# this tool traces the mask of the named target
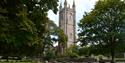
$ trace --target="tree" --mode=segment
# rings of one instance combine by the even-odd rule
[[[1,48],[0,47],[1,51],[1,55],[6,56],[17,56],[21,55],[20,56],[25,54],[24,50],[23,48],[22,50],[22,46],[25,47],[25,46],[28,48],[25,48],[26,51],[26,49],[31,47],[30,44],[32,44],[33,41],[31,41],[33,37],[32,34],[33,30],[33,26],[34,26],[32,22],[28,19],[26,15],[28,14],[24,6],[22,5],[20,4],[22,4],[21,1],[9,0],[10,1],[2,0],[1,3],[0,8],[1,10],[5,10],[6,11],[1,11],[0,16],[1,16],[0,21],[1,25],[0,23],[1,27],[0,25],[0,38],[1,42],[0,40]],[[27,54],[27,51],[26,52]],[[21,53],[23,54],[20,54]]]
[[[58,0],[26,0],[1,0],[0,3],[0,55],[13,56],[13,55],[18,56],[29,56],[29,52],[32,56],[31,52],[33,52],[33,54],[37,54],[43,52],[43,50],[40,50],[44,48],[43,46],[44,44],[43,40],[46,38],[44,36],[47,32],[47,26],[49,19],[48,21],[47,13],[50,9],[51,10],[56,14],[56,12],[59,10],[57,9],[58,3],[57,5]]]
[[[53,40],[54,42],[58,42],[58,53],[63,55],[65,51],[63,50],[65,50],[67,46],[67,42],[68,40],[67,36],[62,29],[58,28],[57,27],[53,33],[53,36],[56,36],[57,38],[54,37]]]
[[[25,0],[24,2],[26,5],[28,9],[29,15],[28,16],[31,21],[35,24],[36,32],[36,42],[38,46],[37,50],[40,54],[41,56],[43,53],[46,42],[46,39],[50,38],[49,37],[48,30],[47,27],[48,29],[49,20],[47,16],[47,12],[50,10],[52,10],[56,15],[56,12],[59,10],[57,9],[58,3],[57,5],[58,0],[50,0],[52,1],[48,0],[31,0],[33,1],[29,0]]]
[[[54,57],[55,56],[55,54],[53,54],[56,51],[54,50],[54,46],[53,46],[55,42],[52,36],[54,36],[54,33],[55,33],[56,29],[58,28],[57,25],[51,20],[48,21],[47,31],[45,36],[45,38],[43,42],[44,45],[43,47],[44,54],[46,59],[48,58],[48,59],[52,59],[52,57]],[[53,56],[51,57],[51,55]],[[51,53],[52,53],[52,54]]]
[[[79,55],[79,47],[76,45],[71,45],[70,47],[66,49],[66,53],[65,53],[67,57],[73,58],[77,58]]]
[[[119,50],[116,50],[117,46],[118,48],[118,44],[124,44],[125,32],[125,17],[124,19],[125,13],[125,3],[123,1],[119,0],[101,0],[97,2],[94,9],[89,13],[85,13],[87,14],[82,17],[84,17],[80,22],[78,25],[80,27],[79,31],[81,32],[77,35],[79,35],[79,40],[82,44],[83,45],[98,45],[99,48],[107,48],[111,54],[112,58],[112,63],[114,62],[114,61],[115,52]],[[122,49],[123,51],[123,48]]]

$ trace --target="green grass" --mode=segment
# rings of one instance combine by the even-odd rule
[[[0,63],[39,63],[39,62],[40,61],[31,60],[33,61],[29,60],[22,60],[24,61],[16,60],[11,60],[7,61],[5,60],[0,60]],[[44,63],[45,62],[40,62],[40,63]]]
[[[115,60],[125,60],[125,58],[115,58]]]
[[[10,61],[0,61],[0,63],[38,63],[35,61],[17,61],[14,60]]]
[[[35,62],[0,62],[1,63],[37,63]]]

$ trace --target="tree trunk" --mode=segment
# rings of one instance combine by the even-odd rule
[[[6,58],[7,63],[9,60],[8,55]]]
[[[116,63],[114,62],[115,52],[113,46],[111,49],[111,63]]]
[[[111,57],[111,63],[115,63],[114,59],[115,57],[115,38],[114,40],[115,35],[112,36],[111,47],[111,55],[112,59]]]

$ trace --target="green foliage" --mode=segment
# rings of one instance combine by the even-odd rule
[[[95,6],[95,7],[90,13],[86,13],[86,15],[84,15],[84,17],[80,22],[78,25],[80,27],[79,31],[81,32],[77,35],[79,36],[79,40],[82,44],[83,45],[94,45],[98,48],[96,49],[101,49],[101,50],[100,51],[100,52],[105,51],[110,52],[113,59],[114,57],[114,55],[115,51],[119,52],[119,49],[123,51],[125,47],[122,46],[120,49],[119,45],[124,44],[125,44],[124,42],[125,36],[124,37],[125,33],[125,16],[124,18],[125,14],[125,3],[123,1],[119,0],[105,0],[103,1],[98,1]],[[101,48],[104,48],[102,49]]]
[[[57,5],[58,0],[50,0],[52,1],[46,0],[14,0],[0,0],[0,55],[5,56],[31,56],[35,55],[39,53],[40,55],[44,50],[45,45],[46,43],[46,39],[51,39],[48,36],[47,28],[49,20],[47,17],[47,13],[50,9],[51,10],[56,14],[56,12],[59,10],[57,9],[58,3]],[[53,5],[50,5],[51,4]],[[45,37],[46,36],[48,37]]]
[[[65,35],[64,31],[62,29],[58,28],[56,28],[53,34],[53,35],[58,36],[58,40],[61,44],[62,43],[66,44],[67,40],[68,40],[67,35]]]
[[[60,29],[56,31],[60,34],[58,34],[59,40],[58,38],[59,43],[61,43],[65,48],[67,44],[68,39],[66,34],[65,36],[65,34],[64,31]]]
[[[52,50],[47,50],[46,52],[45,50],[45,54],[44,59],[47,60],[54,59],[56,56],[54,51]]]
[[[66,49],[66,54],[65,52],[66,56],[67,56],[71,58],[77,58],[78,57],[78,53],[79,51],[78,46],[74,45],[73,44],[70,48]]]
[[[77,54],[70,51],[68,51],[67,54],[68,57],[73,58],[77,58],[79,56]]]
[[[53,33],[53,35],[57,37],[58,38],[53,38],[53,41],[58,42],[59,49],[58,52],[62,53],[65,52],[61,50],[63,49],[64,51],[67,46],[67,43],[68,39],[67,35],[65,35],[64,31],[62,29],[58,28],[57,27]]]
[[[0,62],[1,63],[37,63],[35,62]]]
[[[34,33],[33,26],[34,26],[32,22],[26,17],[26,12],[28,11],[23,10],[21,12],[20,10],[18,14],[17,12],[17,14],[13,19],[11,16],[7,16],[3,14],[1,14],[0,23],[1,23],[0,30],[1,28],[0,38],[1,42],[0,40],[1,44],[0,42],[1,46],[0,49],[2,50],[1,53],[3,55],[8,56],[6,55],[17,56],[19,53],[21,57],[23,54],[20,53],[24,53],[25,54],[27,55],[27,52],[25,53],[24,51],[26,51],[24,50],[28,51],[29,50],[30,51],[31,51],[30,48],[33,48],[34,50],[34,47],[31,47],[31,45],[33,42],[33,31]],[[9,9],[8,12],[10,11]],[[24,49],[21,48],[26,48]],[[28,49],[28,50],[27,50],[26,49]],[[19,50],[21,51],[18,51]]]
[[[79,53],[77,53],[81,56],[89,56],[90,55],[90,51],[89,47],[83,47],[79,49]]]

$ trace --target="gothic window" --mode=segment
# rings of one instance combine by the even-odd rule
[[[70,13],[70,21],[72,18],[72,13]]]
[[[70,34],[70,38],[72,38],[73,34],[71,32]]]
[[[72,19],[72,15],[70,15],[70,21]]]
[[[61,21],[63,19],[63,15],[61,13]]]
[[[61,18],[62,21],[63,17],[63,15],[62,13],[60,18]]]

